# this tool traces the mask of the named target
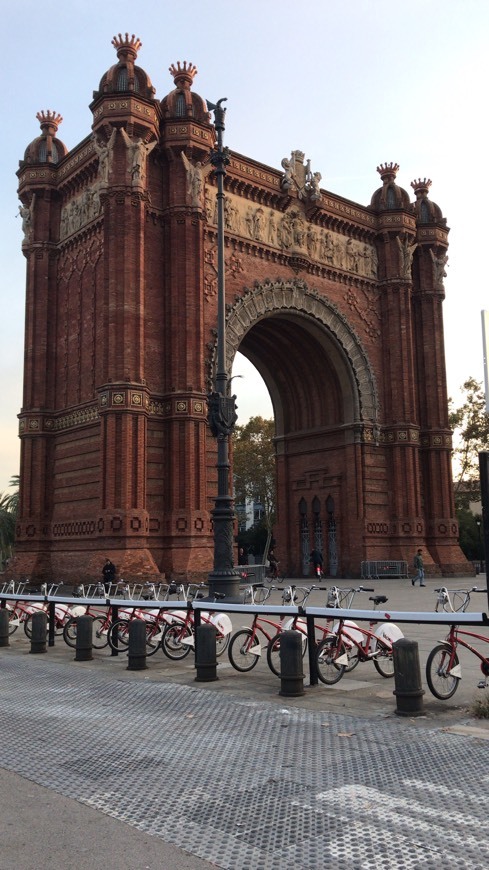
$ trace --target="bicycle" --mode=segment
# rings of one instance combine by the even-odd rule
[[[470,593],[480,591],[476,585],[470,589],[462,589],[450,590],[445,587],[441,587],[434,590],[437,595],[437,600],[435,608],[437,613],[440,609],[446,612],[465,612],[470,600]]]
[[[109,643],[109,636],[112,625],[111,611],[96,605],[89,604],[88,606],[75,605],[75,607],[83,607],[83,612],[72,616],[65,624],[63,628],[63,641],[71,648],[76,648],[77,628],[77,620],[78,616],[85,615],[92,617],[92,646],[96,649],[104,649]]]
[[[300,631],[303,636],[303,656],[307,647],[307,628],[304,620],[299,621],[295,616],[282,622],[274,620],[261,614],[254,614],[251,627],[245,627],[235,632],[230,641],[228,655],[230,662],[234,668],[240,672],[247,672],[252,670],[258,662],[262,653],[262,638],[267,647],[284,629],[295,622],[294,628]],[[298,598],[303,602],[310,590],[301,587],[289,586],[282,591],[282,600],[286,603],[297,602]],[[280,675],[272,666],[268,660],[269,665],[275,675]],[[273,635],[269,629],[274,629]]]
[[[195,646],[195,613],[189,608],[187,611],[173,611],[168,615],[169,621],[164,630],[160,645],[165,655],[172,660],[178,661],[186,657]],[[200,611],[201,623],[214,625],[216,629],[216,656],[221,656],[228,648],[233,625],[227,613],[210,613],[206,611]],[[189,586],[190,597],[186,600],[192,600],[192,597],[203,597],[203,590],[208,588],[206,584],[200,584],[193,588]],[[215,593],[214,594],[214,602],[224,597],[223,593]]]
[[[347,671],[351,671],[360,662],[372,661],[379,674],[385,678],[391,678],[394,674],[392,643],[404,636],[401,630],[393,623],[383,623],[374,630],[377,623],[374,617],[370,619],[368,628],[363,628],[355,623],[346,624],[347,620],[341,618],[333,629],[333,633],[326,637],[318,646],[316,656],[318,678],[327,685],[335,685]],[[386,596],[379,595],[368,598],[374,603],[374,610],[379,604],[388,602]],[[367,592],[372,590],[359,587],[354,592]],[[355,663],[350,660],[357,659]]]
[[[478,688],[486,688],[488,684],[489,670],[489,655],[485,656],[465,638],[470,638],[483,643],[489,644],[489,638],[478,633],[464,629],[454,624],[450,628],[446,639],[433,648],[429,654],[426,665],[426,677],[429,688],[433,695],[440,700],[447,700],[454,695],[462,677],[462,673],[457,650],[459,646],[464,648],[475,655],[480,661],[480,667],[484,678],[479,681]],[[487,590],[474,587],[470,590],[456,590],[456,592],[464,594],[463,611],[465,611],[469,603],[472,592],[487,592]],[[449,595],[454,590],[446,590]]]
[[[108,635],[108,642],[113,652],[127,651],[129,643],[130,623],[136,619],[142,619],[146,624],[146,655],[151,656],[156,653],[162,640],[165,627],[173,623],[175,614],[179,614],[181,619],[185,619],[186,611],[175,611],[171,614],[162,608],[119,608],[118,619],[112,625]],[[188,593],[183,585],[169,584],[164,589],[163,597],[157,600],[169,600],[171,595],[176,594],[180,596],[182,600],[188,601]],[[164,584],[158,585],[158,596]]]
[[[265,602],[270,597],[273,586],[266,586],[262,583],[253,584],[251,583],[242,590],[243,597],[243,604],[260,604]]]
[[[276,676],[281,676],[280,645],[282,630],[298,629],[307,633],[307,624],[303,621],[297,626],[300,617],[296,616],[287,620],[283,625],[281,630],[270,640],[267,649],[267,661],[270,668]],[[339,608],[350,609],[356,590],[350,588],[344,589],[334,586],[328,589],[326,607],[331,608]],[[304,603],[311,592],[317,590],[322,590],[326,588],[313,585],[307,588],[290,586],[291,593],[287,594],[287,589],[282,595],[283,600],[292,601],[297,605]],[[325,624],[315,623],[315,631],[321,635],[321,641],[336,630],[333,621],[334,617],[330,617]],[[353,670],[358,663],[358,658],[352,658],[346,671]],[[345,625],[350,626],[353,632],[356,627],[356,623],[346,620]],[[306,642],[304,653],[307,646]]]

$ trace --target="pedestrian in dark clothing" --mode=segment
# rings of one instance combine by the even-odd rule
[[[248,556],[246,550],[242,547],[240,547],[238,551],[238,565],[248,565]]]
[[[310,562],[313,566],[315,574],[320,578],[322,574],[323,562],[323,557],[321,552],[317,549],[312,549],[310,556]]]
[[[115,565],[107,558],[102,570],[103,580],[104,584],[109,588],[105,591],[109,591],[111,584],[115,581],[116,570]]]
[[[412,578],[412,585],[414,586],[417,580],[419,584],[422,587],[426,585],[424,581],[425,576],[424,571],[424,566],[422,554],[422,550],[423,549],[419,548],[416,553],[413,561],[414,567],[416,571],[416,576]]]

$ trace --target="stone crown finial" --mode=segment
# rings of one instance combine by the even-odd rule
[[[42,131],[52,126],[56,132],[58,128],[61,123],[62,123],[63,119],[61,115],[50,110],[45,111],[41,111],[36,114],[36,117],[40,123]]]
[[[380,175],[383,182],[387,182],[391,181],[395,179],[400,168],[398,164],[393,162],[388,163],[381,164],[377,167],[377,171]]]
[[[411,186],[416,193],[427,193],[432,184],[431,179],[423,179],[419,178],[411,182]]]
[[[123,56],[130,56],[134,61],[137,57],[137,53],[142,46],[142,42],[133,33],[130,38],[127,32],[124,37],[119,33],[117,37],[115,35],[112,40],[112,44],[116,49],[118,57]]]
[[[186,85],[190,87],[196,74],[198,73],[197,67],[190,62],[185,61],[184,60],[182,66],[179,60],[176,65],[172,64],[169,70],[173,77],[176,86]]]

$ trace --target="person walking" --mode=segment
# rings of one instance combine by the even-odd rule
[[[414,557],[414,567],[417,573],[415,577],[411,578],[413,587],[418,579],[419,584],[422,588],[426,585],[424,581],[425,577],[424,570],[424,566],[422,553],[422,549],[420,547]]]
[[[323,556],[321,552],[317,549],[312,549],[310,556],[310,562],[313,566],[314,570],[314,574],[320,578],[322,576],[323,560]]]

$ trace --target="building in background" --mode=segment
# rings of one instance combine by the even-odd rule
[[[217,305],[216,186],[210,159],[216,136],[206,102],[192,89],[197,69],[190,63],[172,65],[173,89],[161,100],[137,60],[140,41],[126,34],[113,39],[118,60],[102,77],[90,106],[94,121],[84,140],[69,151],[57,135],[62,118],[53,111],[39,113],[41,133],[28,145],[18,173],[27,275],[24,392],[20,415],[21,459],[20,504],[16,553],[9,572],[38,579],[98,577],[107,556],[126,580],[143,576],[202,577],[213,565],[211,514],[216,494],[216,445],[207,425],[207,399],[215,368]],[[275,534],[290,575],[307,574],[310,549],[319,548],[338,576],[359,576],[361,560],[407,559],[422,545],[427,572],[462,573],[470,569],[458,546],[451,473],[451,434],[448,421],[442,313],[448,230],[440,209],[429,199],[430,180],[412,181],[415,201],[397,183],[397,164],[379,165],[381,185],[366,208],[320,188],[321,173],[287,141],[279,170],[232,150],[225,180],[225,268],[227,303],[227,357],[229,372],[238,349],[257,367],[269,390],[275,415],[278,517]]]

